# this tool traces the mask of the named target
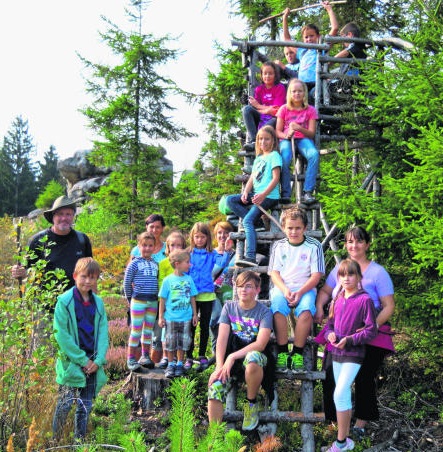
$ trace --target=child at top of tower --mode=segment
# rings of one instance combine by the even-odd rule
[[[306,83],[309,91],[313,89],[315,85],[316,75],[317,49],[298,48],[297,53],[300,63],[298,74],[298,78],[302,81]],[[320,30],[315,24],[307,24],[301,28],[301,37],[303,42],[309,44],[318,44],[320,39]],[[320,2],[327,12],[330,20],[330,27],[329,36],[337,36],[339,27],[335,14],[329,1]],[[289,32],[288,17],[291,9],[285,8],[283,15],[283,28],[284,40],[291,41],[291,36]]]
[[[248,103],[243,109],[242,114],[247,133],[246,143],[244,149],[250,151],[254,151],[257,131],[266,124],[275,127],[276,121],[276,114],[279,107],[285,103],[286,93],[286,88],[280,81],[280,77],[279,70],[273,62],[267,61],[262,64],[260,71],[260,76],[262,83],[255,88],[254,96],[249,96]]]

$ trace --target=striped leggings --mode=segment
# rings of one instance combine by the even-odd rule
[[[133,298],[130,304],[131,326],[131,330],[128,342],[128,347],[137,347],[141,339],[142,352],[149,349],[151,343],[154,324],[156,318],[158,307],[158,301],[145,301],[137,300]]]

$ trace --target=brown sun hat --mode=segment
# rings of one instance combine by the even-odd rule
[[[62,195],[64,196],[61,196],[55,200],[51,209],[44,211],[44,216],[48,222],[53,223],[53,216],[56,210],[63,208],[69,208],[73,209],[75,214],[76,209],[76,205],[75,201],[66,196]]]

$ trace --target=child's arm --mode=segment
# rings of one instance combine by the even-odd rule
[[[322,1],[322,5],[327,12],[330,20],[330,28],[331,26],[329,33],[330,36],[336,36],[338,33],[339,29],[339,25],[336,17],[331,4],[327,1]]]
[[[306,137],[312,139],[315,137],[316,130],[317,120],[313,119],[310,119],[308,124],[308,128],[303,127],[299,124],[294,121],[291,122],[288,128],[288,131],[285,137],[286,139],[290,139],[296,131],[300,132],[301,133]]]
[[[165,321],[164,317],[165,307],[165,298],[161,297],[159,297],[158,319],[158,323],[161,328],[165,327]]]
[[[315,272],[311,274],[311,275],[303,286],[296,292],[295,291],[294,302],[294,306],[298,303],[303,295],[309,291],[315,288],[320,282],[323,275],[323,273],[319,272]]]
[[[286,8],[283,13],[283,19],[282,23],[284,40],[287,41],[291,41],[292,39],[289,32],[288,21],[288,17],[290,12],[290,8]]]
[[[217,338],[216,349],[216,367],[214,371],[211,375],[208,382],[208,386],[220,379],[224,384],[227,378],[223,376],[223,371],[224,359],[227,348],[230,332],[230,325],[225,323],[219,323],[219,329]]]
[[[248,202],[248,196],[251,191],[252,191],[253,185],[253,176],[251,175],[248,180],[243,190],[241,197],[241,201],[245,204],[249,203]]]
[[[261,193],[255,194],[252,198],[253,205],[254,204],[260,205],[268,195],[276,186],[279,183],[280,179],[280,175],[281,169],[278,165],[278,167],[274,167],[272,170],[272,177],[271,181],[265,190]]]
[[[126,269],[124,277],[124,284],[123,282],[124,292],[126,297],[129,303],[130,301],[132,296],[133,288],[133,280],[132,267],[131,263],[129,263]]]
[[[288,303],[292,301],[294,297],[295,294],[287,287],[279,271],[277,270],[272,270],[270,274],[271,279],[274,285],[282,292],[284,296],[288,301]]]

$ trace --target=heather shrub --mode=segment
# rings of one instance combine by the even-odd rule
[[[106,357],[107,363],[105,367],[105,370],[110,380],[118,380],[122,378],[126,375],[127,371],[126,360],[127,362],[127,351],[125,346],[115,346],[111,343],[108,349]]]
[[[122,319],[109,320],[108,323],[109,341],[114,347],[123,346],[127,343],[129,333],[129,329],[126,318]]]

